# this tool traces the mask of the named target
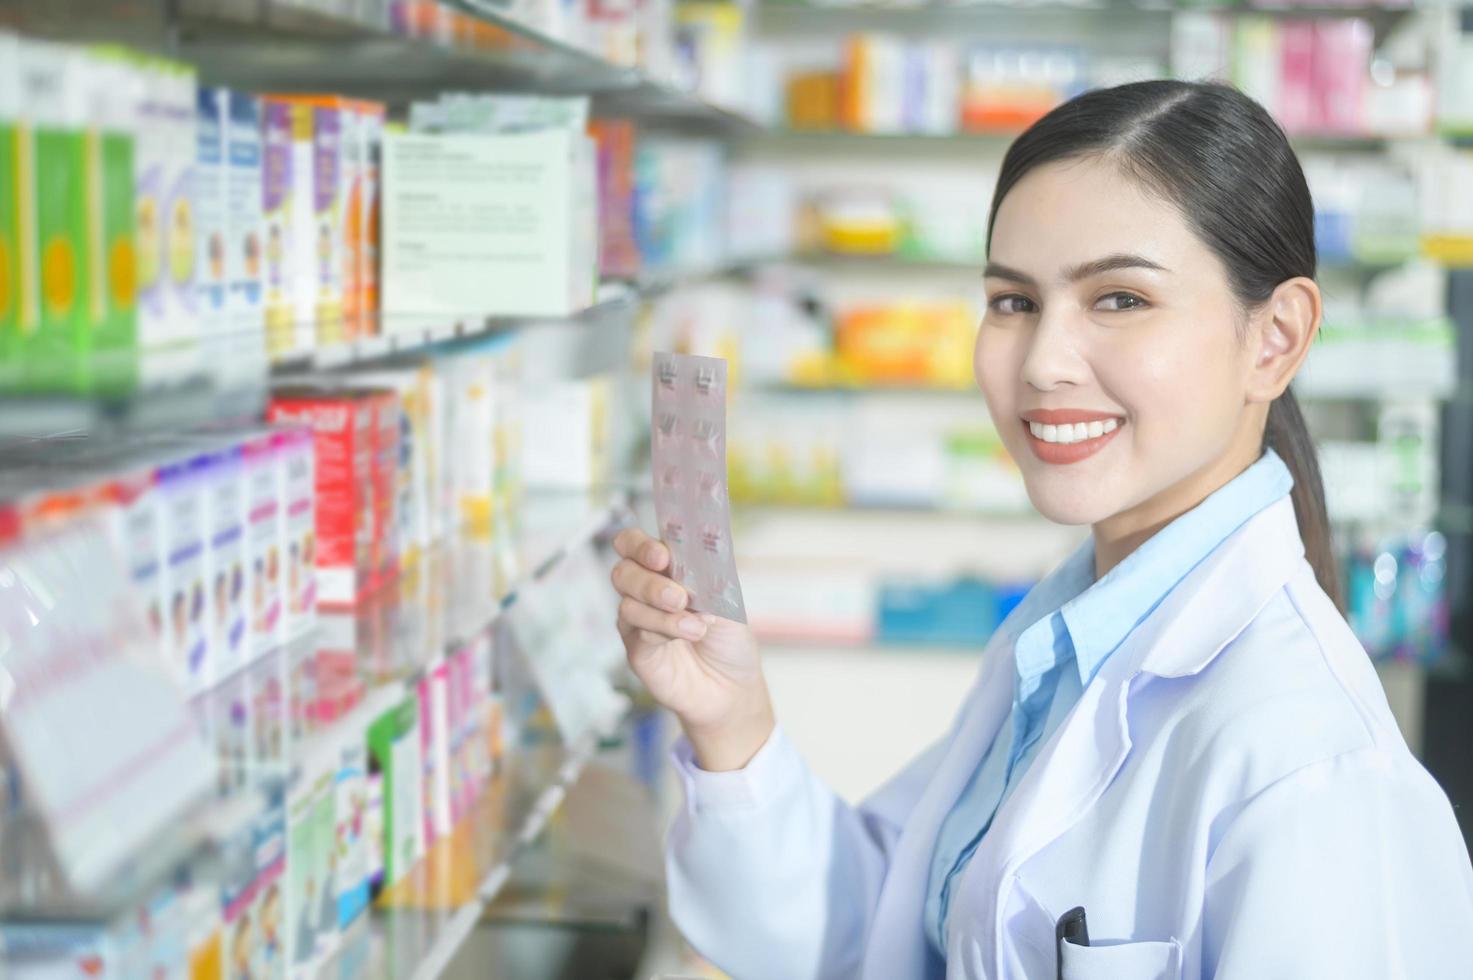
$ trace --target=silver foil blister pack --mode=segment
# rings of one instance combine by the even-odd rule
[[[670,575],[690,594],[690,609],[745,623],[746,615],[733,554],[726,463],[726,424],[727,366],[724,359],[656,352],[653,365],[652,454],[655,504],[660,537],[672,552]]]

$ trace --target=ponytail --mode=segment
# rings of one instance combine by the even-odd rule
[[[1287,390],[1270,405],[1265,433],[1265,447],[1273,449],[1282,459],[1291,473],[1294,484],[1291,494],[1299,530],[1308,560],[1321,587],[1343,613],[1339,568],[1333,547],[1323,485],[1316,450],[1303,415],[1292,390]]]

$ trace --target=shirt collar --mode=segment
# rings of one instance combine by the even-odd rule
[[[1271,448],[1253,465],[1156,533],[1098,581],[1062,604],[1060,611],[1071,639],[1081,683],[1087,685],[1107,658],[1131,632],[1187,574],[1248,520],[1290,492],[1294,481],[1285,463]],[[1091,566],[1093,570],[1093,546],[1089,547]]]

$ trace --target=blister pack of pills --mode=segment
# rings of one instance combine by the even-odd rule
[[[726,464],[726,421],[727,365],[723,359],[656,352],[653,365],[652,457],[658,534],[671,551],[672,565],[668,573],[690,593],[690,609],[745,623],[746,615],[733,555]]]

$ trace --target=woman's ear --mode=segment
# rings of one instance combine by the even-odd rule
[[[1272,402],[1286,390],[1308,353],[1319,328],[1322,314],[1322,299],[1318,284],[1306,277],[1297,277],[1281,283],[1254,317],[1250,341],[1254,345],[1255,353],[1248,384],[1248,397],[1251,402]]]

